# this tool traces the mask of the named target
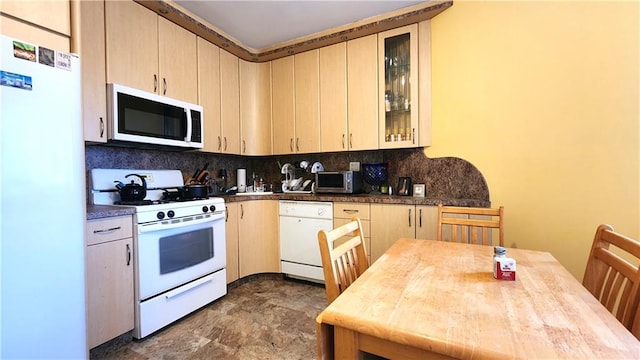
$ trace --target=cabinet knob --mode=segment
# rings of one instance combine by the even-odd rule
[[[158,75],[154,74],[154,92],[157,92],[158,82],[157,76]]]
[[[103,117],[101,117],[99,118],[100,122],[100,138],[103,138],[104,136],[104,130],[105,130]]]

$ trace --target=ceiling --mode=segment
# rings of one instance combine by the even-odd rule
[[[399,9],[420,3],[425,1],[389,0],[344,0],[322,1],[309,0],[277,1],[266,0],[258,1],[178,0],[173,1],[211,24],[239,42],[242,46],[256,50],[263,49],[302,37]]]

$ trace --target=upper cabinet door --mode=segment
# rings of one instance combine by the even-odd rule
[[[321,148],[322,152],[343,151],[348,150],[347,117],[347,73],[346,42],[336,44],[319,49],[320,79],[320,122],[321,126],[320,130]]]
[[[158,93],[172,98],[192,103],[197,103],[198,99],[197,86],[197,64],[196,35],[173,23],[161,17],[158,17],[158,40],[160,89]]]
[[[240,60],[240,110],[241,142],[241,155],[271,155],[271,62],[256,63]]]
[[[197,38],[197,46],[198,88],[198,103],[203,107],[204,131],[204,146],[202,151],[209,152],[222,152],[222,142],[220,108],[220,65],[219,56],[220,52],[219,47],[201,38]]]
[[[320,132],[319,109],[319,51],[317,49],[294,55],[295,93],[295,131],[296,137],[293,145],[295,153],[311,153],[320,151]]]
[[[295,131],[295,106],[294,83],[294,56],[289,56],[272,61],[272,134],[273,154],[290,154],[294,152]]]
[[[347,42],[348,108],[348,144],[350,150],[373,150],[378,148],[378,73],[377,50],[377,36],[374,34]]]
[[[238,57],[224,50],[220,50],[220,79],[221,99],[220,107],[223,139],[222,140],[223,153],[240,154],[240,147],[239,88],[239,61]]]
[[[158,71],[158,16],[144,7],[132,1],[105,1],[105,8],[107,69],[107,82],[120,84],[149,92],[156,92],[159,84]]]
[[[79,12],[79,27],[81,35],[76,46],[79,47],[71,50],[77,52],[82,60],[81,72],[82,86],[82,109],[84,128],[84,141],[107,143],[107,113],[105,66],[106,57],[105,50],[104,2],[98,1],[80,1],[75,3]]]
[[[414,24],[384,32],[378,34],[379,88],[379,148],[402,148],[419,146],[418,141],[418,116],[419,112],[418,89],[419,72],[418,59],[418,24]]]
[[[52,30],[67,37],[71,36],[70,15],[70,4],[69,0],[27,1],[15,1],[0,1],[0,11],[5,14],[8,14],[18,19],[21,19],[40,26],[46,29]],[[25,38],[19,37],[22,40],[30,40]],[[14,36],[13,33],[8,35]]]

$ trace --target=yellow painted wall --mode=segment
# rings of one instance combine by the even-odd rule
[[[492,205],[505,205],[505,242],[508,246],[549,251],[581,281],[597,224],[610,223],[616,230],[640,239],[640,126],[640,72],[640,1],[562,2],[506,1],[472,2],[455,0],[452,7],[432,20],[433,145],[425,150],[428,157],[456,156],[470,161],[485,175],[489,188]]]

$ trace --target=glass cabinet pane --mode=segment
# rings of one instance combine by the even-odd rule
[[[380,135],[381,147],[387,148],[392,147],[405,147],[415,143],[417,111],[417,51],[416,26],[411,25],[403,28],[391,30],[380,34],[379,48],[384,51],[379,61],[382,63],[380,85],[382,98],[381,111],[381,124]]]

